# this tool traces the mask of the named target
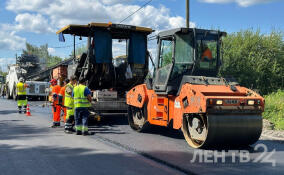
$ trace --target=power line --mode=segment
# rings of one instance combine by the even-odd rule
[[[71,47],[75,46],[72,44],[73,45],[61,46],[47,46],[50,48],[54,48],[58,49]],[[84,40],[86,41],[81,41],[81,42],[74,44],[77,45],[78,45],[82,44],[88,40]],[[19,52],[23,50],[24,50],[24,48],[22,49],[15,50],[15,52]]]
[[[151,2],[153,1],[151,0],[148,1],[144,4],[138,9],[136,11],[129,15],[121,21],[120,20],[119,24],[123,22],[132,16],[143,8]],[[48,46],[51,48],[59,49],[63,48],[67,48],[75,46],[72,44],[73,45],[61,46]],[[86,42],[86,40],[75,44],[76,45],[83,44],[81,43]],[[22,49],[18,49],[20,50],[16,50],[16,52],[22,51]]]
[[[148,1],[138,9],[134,12],[125,18],[121,21],[120,20],[119,24],[123,22],[136,13],[150,3],[152,0],[150,0]]]
[[[75,45],[72,44],[73,45],[61,46],[48,46],[51,48],[57,48],[55,49],[61,48],[65,48],[72,47]],[[85,41],[81,41],[81,42],[74,44],[77,45],[79,45],[87,41],[86,39]]]

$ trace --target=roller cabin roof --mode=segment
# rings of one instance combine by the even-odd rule
[[[212,34],[218,34],[218,33],[222,36],[226,36],[227,34],[226,32],[222,32],[217,30],[210,30],[194,28],[176,28],[174,29],[168,30],[160,32],[158,35],[158,37],[165,37],[177,34],[178,33],[183,33],[185,34],[191,32],[195,32],[197,34],[203,34],[207,32],[207,33]]]

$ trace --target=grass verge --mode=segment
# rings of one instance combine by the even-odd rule
[[[265,96],[265,110],[263,114],[263,118],[267,119],[275,125],[275,129],[278,130],[284,130],[284,90],[279,90],[277,91]]]

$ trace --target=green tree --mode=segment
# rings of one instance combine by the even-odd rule
[[[57,56],[53,56],[49,54],[48,49],[48,44],[42,45],[38,47],[28,43],[26,43],[26,49],[23,50],[23,54],[34,55],[38,57],[43,60],[41,62],[47,66],[48,67],[52,66],[62,61],[62,58],[61,58]]]
[[[75,52],[77,57],[82,55],[84,52],[87,53],[87,46],[85,45],[81,45],[83,46],[77,47],[75,48]],[[74,56],[74,51],[72,51],[70,55],[71,58],[75,57]]]
[[[250,29],[230,34],[223,40],[223,64],[220,70],[220,75],[225,77],[232,76],[236,78],[241,85],[251,88],[259,90],[261,94],[267,94],[283,87],[284,69],[284,50],[283,33],[281,32],[273,31],[268,35],[261,34],[259,30],[255,31]]]
[[[2,83],[5,83],[4,79],[5,80],[6,77],[7,75],[7,72],[3,72],[1,67],[0,67],[0,86]],[[0,88],[2,88],[0,87]],[[0,90],[2,90],[0,89]]]
[[[8,73],[3,71],[1,66],[0,68],[0,76],[4,76],[5,77]]]
[[[62,58],[57,56],[49,56],[47,62],[48,67],[52,66],[56,64],[57,64],[62,61]]]
[[[172,51],[171,51],[167,53],[166,53],[163,58],[163,65],[161,66],[165,66],[171,63],[172,63]]]

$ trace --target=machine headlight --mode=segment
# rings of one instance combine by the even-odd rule
[[[223,104],[223,100],[216,100],[216,104],[218,105],[222,105]]]
[[[254,105],[255,103],[255,101],[253,100],[248,100],[248,105]]]

